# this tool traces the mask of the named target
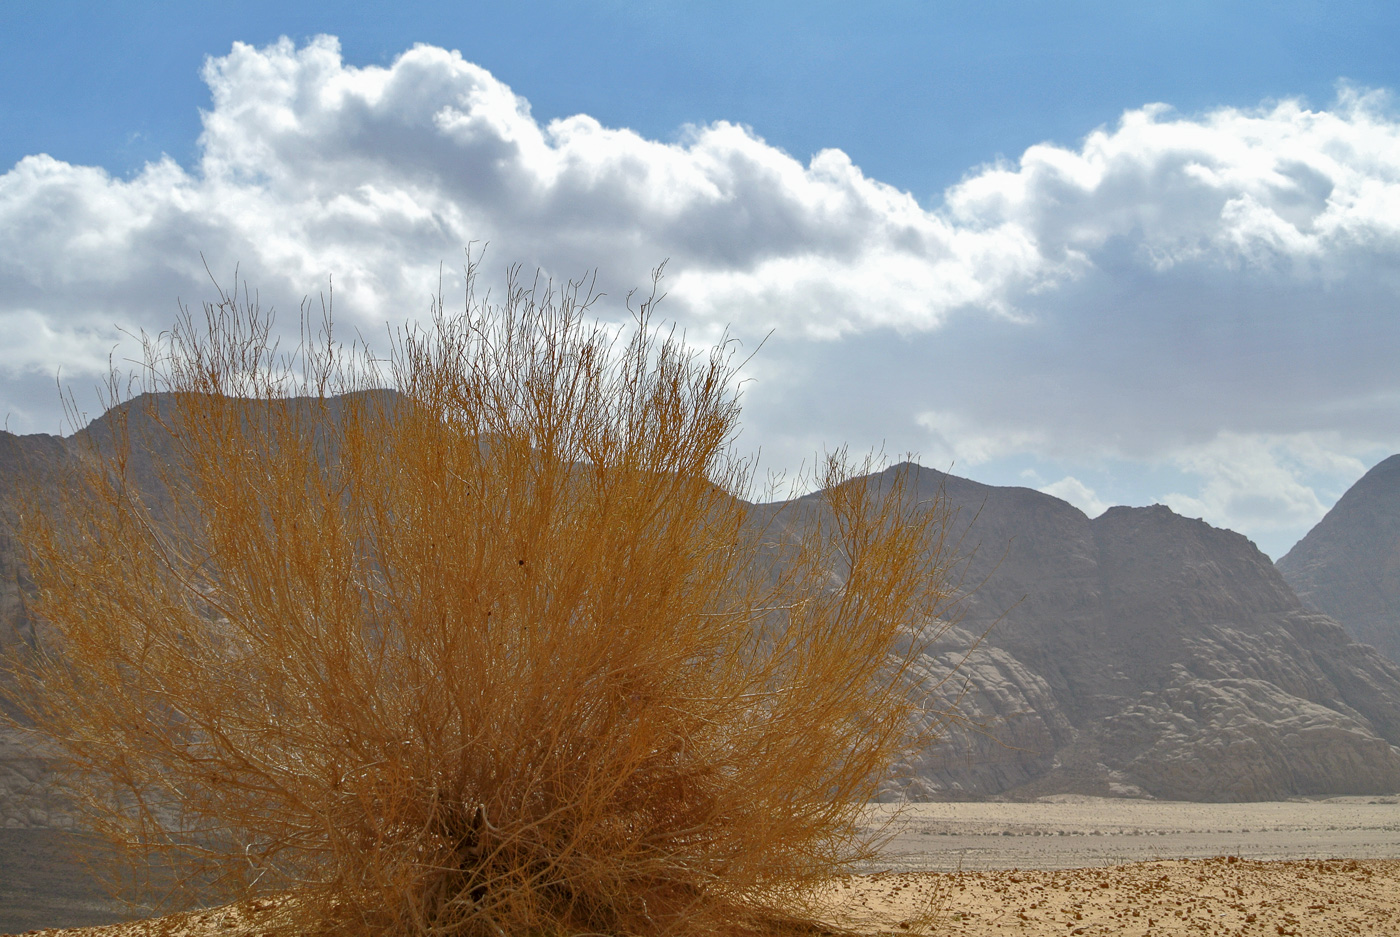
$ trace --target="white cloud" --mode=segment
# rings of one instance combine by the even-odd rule
[[[1179,513],[1201,517],[1215,525],[1265,534],[1280,530],[1306,530],[1319,520],[1331,505],[1320,500],[1314,486],[1318,478],[1340,477],[1352,482],[1370,466],[1367,461],[1337,452],[1338,440],[1330,440],[1330,449],[1308,434],[1289,436],[1243,435],[1225,432],[1206,444],[1185,449],[1173,457],[1179,468],[1203,481],[1198,494],[1170,493],[1160,499]]]
[[[740,324],[757,333],[777,325],[795,333],[830,337],[871,327],[932,328],[961,305],[1003,306],[1007,283],[1038,283],[1043,267],[1025,233],[1013,227],[963,231],[898,190],[866,177],[838,150],[821,151],[805,165],[741,127],[726,123],[691,128],[679,144],[659,143],[582,115],[539,125],[525,101],[483,69],[446,50],[418,45],[387,67],[347,67],[335,39],[323,36],[298,49],[287,39],[261,50],[242,44],[205,66],[214,107],[204,114],[199,163],[188,171],[166,158],[127,180],[36,154],[0,177],[0,316],[35,311],[57,328],[110,337],[113,325],[159,328],[168,322],[176,299],[209,295],[200,252],[222,276],[239,263],[243,274],[285,305],[336,277],[344,315],[359,324],[421,314],[441,261],[455,262],[467,241],[494,241],[510,256],[564,277],[601,265],[620,284],[634,285],[661,259],[672,258],[674,309],[699,322]],[[50,368],[67,355],[60,346],[8,359],[5,369]]]
[[[1172,503],[1233,524],[1300,523],[1322,507],[1318,485],[1347,475],[1359,453],[1400,449],[1400,315],[1400,126],[1383,94],[1343,88],[1330,109],[1309,109],[1294,100],[1183,116],[1160,104],[1132,110],[1073,145],[1038,144],[1015,161],[975,168],[932,207],[865,174],[837,149],[800,160],[766,143],[757,131],[725,122],[687,128],[676,143],[657,142],[581,115],[541,124],[513,90],[454,52],[418,45],[386,67],[346,65],[332,37],[297,47],[287,40],[260,49],[238,43],[204,70],[212,95],[195,166],[160,160],[128,180],[35,154],[0,176],[0,323],[8,351],[0,365],[0,405],[18,429],[56,429],[37,397],[61,364],[72,379],[100,371],[122,328],[158,331],[171,323],[177,298],[196,302],[213,294],[200,255],[225,279],[234,268],[284,312],[334,277],[339,322],[374,336],[384,323],[422,315],[445,261],[448,292],[467,241],[493,241],[491,261],[536,264],[558,279],[599,267],[612,294],[643,283],[654,264],[670,257],[667,312],[698,336],[728,324],[749,343],[776,328],[748,393],[752,444],[763,444],[770,464],[795,466],[825,441],[923,450],[933,463],[969,468],[1022,452],[1036,456],[1065,491],[1093,500],[1070,485],[1093,460],[1180,467],[1201,482]]]
[[[1073,476],[1066,476],[1058,481],[1038,488],[1042,492],[1064,500],[1078,508],[1091,518],[1097,517],[1111,506],[1099,498],[1093,490]]]
[[[1176,117],[1166,105],[1152,105],[1124,114],[1116,128],[1095,130],[1076,151],[1050,145],[1032,146],[1016,165],[980,170],[948,193],[949,216],[957,225],[976,228],[1011,224],[1030,233],[1044,263],[1059,259],[1079,271],[1096,264],[1097,256],[1114,238],[1126,239],[1126,261],[1159,271],[1199,261],[1226,267],[1259,267],[1320,278],[1343,272],[1346,259],[1373,252],[1393,254],[1400,243],[1400,129],[1387,113],[1384,95],[1344,89],[1333,111],[1309,111],[1293,100],[1254,110],[1224,108],[1199,118]]]
[[[1290,101],[1261,111],[1223,110],[1197,120],[1175,117],[1161,104],[1126,113],[1117,128],[1093,131],[1077,150],[1043,144],[1029,149],[1017,164],[980,169],[948,192],[945,205],[929,211],[908,194],[865,176],[840,150],[822,150],[805,165],[733,123],[691,128],[679,144],[655,142],[580,115],[539,125],[524,98],[456,53],[420,44],[387,67],[347,67],[333,38],[323,36],[298,49],[287,39],[261,50],[241,44],[205,66],[214,106],[204,117],[200,163],[189,174],[166,159],[127,181],[41,157],[24,160],[4,177],[0,206],[11,251],[6,280],[81,283],[99,273],[150,274],[152,248],[164,246],[174,282],[199,278],[192,247],[304,290],[335,272],[365,316],[401,315],[404,298],[421,296],[440,257],[468,239],[492,239],[558,272],[576,272],[606,262],[632,272],[673,257],[673,291],[691,315],[828,336],[886,326],[902,330],[934,329],[960,308],[1033,315],[1034,298],[1102,266],[1101,253],[1116,239],[1127,239],[1127,261],[1155,272],[1201,260],[1224,266],[1279,264],[1307,277],[1339,272],[1345,255],[1396,248],[1400,200],[1400,130],[1382,115],[1380,98],[1348,92],[1333,112],[1311,112]]]

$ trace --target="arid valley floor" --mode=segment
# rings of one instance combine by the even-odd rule
[[[928,927],[932,933],[1054,935],[1160,934],[1269,935],[1395,934],[1400,931],[1400,797],[1357,797],[1250,804],[1209,805],[1075,797],[1019,804],[962,803],[913,805],[904,809],[888,830],[893,834],[882,865],[832,885],[831,908],[847,927],[866,933],[910,933]],[[74,937],[130,937],[146,933],[182,937],[249,937],[266,931],[265,913],[245,908],[209,910],[143,923],[41,933]],[[0,920],[8,930],[19,929],[5,913],[22,905],[37,913],[43,901],[62,903],[62,894],[44,894],[44,883],[11,881],[0,886]],[[37,917],[28,916],[23,931],[44,925]],[[883,808],[872,808],[872,823],[886,819]]]
[[[1062,869],[1113,865],[1159,859],[1204,858],[1227,855],[1259,860],[1302,859],[1400,859],[1400,797],[1347,797],[1255,803],[1211,804],[1068,796],[1027,803],[941,803],[904,805],[889,826],[891,836],[880,871],[954,871],[1006,869]],[[871,808],[871,817],[878,822],[889,808]]]

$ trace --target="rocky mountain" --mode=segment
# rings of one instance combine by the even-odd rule
[[[1303,605],[1271,562],[1241,535],[1176,515],[1163,506],[1112,509],[1093,521],[1064,501],[1029,489],[991,487],[929,469],[916,469],[920,497],[944,497],[951,510],[949,542],[958,544],[956,568],[967,594],[955,623],[934,623],[919,669],[934,705],[954,714],[938,744],[910,754],[886,794],[918,798],[1029,797],[1062,792],[1202,800],[1258,800],[1310,794],[1395,793],[1400,786],[1400,666],[1350,638],[1336,621]],[[84,439],[104,440],[110,417],[103,417],[78,438],[0,436],[0,484],[10,512],[29,485],[82,456]],[[0,825],[57,825],[63,818],[43,798],[41,763],[8,735],[0,740]],[[26,639],[22,565],[11,540],[0,545],[0,652],[13,655]],[[153,479],[168,456],[155,433],[138,469]],[[889,472],[870,478],[872,485],[889,482]]]
[[[1321,521],[1276,564],[1280,571],[1304,603],[1338,620],[1354,639],[1375,647],[1394,661],[1400,661],[1400,455],[1391,456],[1374,467],[1350,488]]]
[[[1355,643],[1335,621],[1304,606],[1265,555],[1237,533],[1178,516],[1165,507],[1113,508],[1093,521],[1064,501],[1025,488],[995,488],[922,468],[920,493],[931,497],[942,491],[954,511],[954,537],[964,544],[963,583],[971,589],[957,628],[940,638],[927,655],[928,679],[936,683],[979,634],[983,640],[939,692],[948,700],[958,695],[963,721],[950,725],[944,742],[910,758],[905,794],[921,797],[1095,793],[1206,801],[1271,799],[1304,794],[1379,793],[1400,790],[1400,670],[1370,647]]]
[[[12,530],[17,510],[32,492],[33,486],[46,483],[72,459],[72,440],[46,435],[19,436],[0,432],[0,680],[4,679],[3,667],[16,659],[32,635],[32,626],[22,597],[28,577]],[[24,828],[66,824],[66,819],[50,793],[43,759],[25,734],[0,721],[0,826]]]

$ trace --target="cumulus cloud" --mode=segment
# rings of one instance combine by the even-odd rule
[[[236,263],[269,296],[294,299],[336,277],[344,314],[361,323],[420,313],[443,259],[454,260],[468,241],[494,241],[515,258],[567,277],[601,265],[621,283],[637,283],[661,259],[673,258],[672,292],[696,322],[828,336],[883,325],[930,329],[960,306],[999,307],[1008,282],[1034,284],[1043,276],[1033,248],[1017,231],[962,230],[892,187],[866,177],[838,150],[823,151],[803,164],[745,128],[726,123],[689,128],[678,143],[659,143],[580,115],[540,125],[512,89],[456,53],[420,44],[387,67],[345,65],[335,39],[323,36],[298,49],[287,39],[261,50],[240,43],[204,68],[214,105],[204,116],[198,164],[188,170],[165,158],[128,180],[35,154],[0,177],[0,314],[11,335],[24,338],[24,317],[41,316],[55,329],[110,337],[112,323],[155,326],[168,321],[176,297],[208,295],[201,252],[222,275]],[[40,332],[3,365],[10,373],[51,366],[66,356]]]
[[[642,284],[652,266],[670,257],[668,312],[701,339],[728,325],[750,343],[776,328],[749,392],[755,438],[779,464],[794,465],[822,443],[855,439],[971,466],[1023,452],[1067,467],[1102,458],[1174,465],[1201,482],[1171,502],[1214,518],[1305,518],[1320,510],[1315,479],[1345,476],[1358,452],[1399,447],[1400,127],[1384,94],[1345,88],[1325,110],[1289,100],[1186,116],[1158,104],[1131,110],[1072,145],[1034,145],[1015,161],[974,168],[935,205],[867,176],[838,149],[800,159],[765,142],[757,129],[722,122],[689,128],[666,143],[580,115],[541,124],[524,98],[458,53],[420,44],[386,67],[346,65],[333,37],[304,44],[239,45],[204,68],[212,96],[194,166],[163,159],[128,179],[34,154],[0,176],[0,324],[8,343],[0,369],[0,403],[19,429],[51,429],[35,396],[61,363],[71,378],[100,371],[125,330],[165,328],[177,302],[211,296],[202,254],[225,279],[233,268],[284,311],[334,278],[339,321],[367,332],[423,314],[445,261],[447,290],[467,242],[493,241],[496,260],[518,260],[562,279],[599,266],[611,293]],[[1327,470],[1306,469],[1281,439],[1314,439]],[[1091,507],[1098,503],[1079,473],[1054,484]]]
[[[994,167],[975,174],[948,194],[950,215],[962,225],[1014,224],[1030,232],[1044,259],[1058,258],[1080,270],[1100,265],[1104,249],[1116,238],[1126,239],[1120,260],[1159,271],[1199,261],[1230,269],[1261,268],[1325,278],[1343,272],[1346,258],[1371,252],[1393,253],[1397,245],[1396,126],[1385,112],[1386,97],[1344,89],[1333,111],[1311,111],[1294,100],[1255,110],[1223,109],[1196,119],[1175,116],[1166,105],[1151,105],[1125,114],[1115,128],[1095,130],[1076,151],[1046,144],[1029,148],[1016,166]]]

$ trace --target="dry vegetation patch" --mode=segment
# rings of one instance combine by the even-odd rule
[[[832,454],[811,479],[823,493],[780,511],[753,512],[749,464],[732,453],[739,412],[731,348],[698,353],[651,322],[649,300],[623,335],[588,322],[589,295],[511,283],[500,306],[474,300],[458,315],[438,306],[428,330],[402,332],[387,368],[322,336],[281,357],[268,318],[229,295],[148,347],[144,396],[116,411],[77,472],[23,522],[41,642],[18,672],[14,701],[62,747],[65,775],[90,824],[143,864],[153,856],[182,875],[181,899],[206,903],[294,894],[260,931],[463,935],[672,934],[744,931],[794,911],[813,884],[870,855],[860,810],[892,759],[931,725],[906,675],[946,597],[937,505],[916,503],[901,478],[879,487],[855,478],[871,466]],[[208,912],[236,931],[251,910]]]

